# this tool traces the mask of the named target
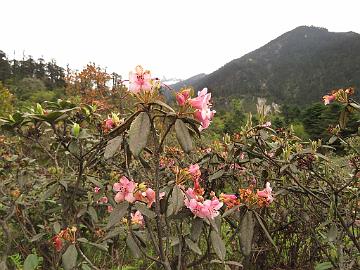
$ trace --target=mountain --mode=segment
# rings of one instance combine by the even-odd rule
[[[353,32],[345,32],[341,33],[329,32],[326,28],[300,26],[282,35],[260,48],[228,63],[214,72],[193,81],[193,85],[197,90],[207,86],[212,92],[214,97],[225,102],[233,97],[251,98],[258,97],[266,97],[270,100],[283,104],[288,103],[302,105],[321,100],[322,96],[333,89],[351,86],[355,86],[360,92],[360,35]]]
[[[201,73],[201,74],[196,75],[189,78],[185,80],[182,80],[172,85],[173,88],[178,90],[183,87],[192,86],[198,83],[207,76],[205,73]]]

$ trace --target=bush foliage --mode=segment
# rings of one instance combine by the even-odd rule
[[[347,124],[350,114],[359,109],[359,105],[351,99],[352,89],[341,89],[331,95],[341,106],[339,124],[331,129],[330,141],[302,141],[291,128],[274,128],[269,120],[276,112],[271,115],[265,101],[259,101],[256,118],[250,114],[241,116],[243,125],[231,135],[225,134],[219,139],[206,138],[206,130],[216,115],[211,106],[211,94],[204,89],[195,96],[192,89],[184,89],[176,94],[176,104],[168,104],[161,93],[171,91],[139,66],[130,76],[128,89],[119,80],[111,90],[105,83],[110,79],[99,70],[89,68],[92,72],[75,74],[68,81],[69,99],[45,102],[3,118],[0,154],[0,226],[1,268],[50,269],[213,269],[220,267],[227,269],[355,269],[360,267],[359,214],[360,141],[357,134],[344,139],[341,132]],[[343,146],[342,156],[337,156],[333,145],[337,143]]]

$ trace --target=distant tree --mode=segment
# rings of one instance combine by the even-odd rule
[[[35,92],[44,91],[46,90],[46,87],[43,81],[39,79],[33,78],[23,78],[23,79],[17,82],[12,88],[13,92],[14,92],[18,99],[24,101],[30,98],[30,96],[34,94]]]
[[[11,74],[11,67],[9,62],[8,61],[4,52],[0,50],[0,81],[5,82],[6,80],[10,78]]]
[[[65,87],[65,72],[63,68],[57,65],[55,60],[52,60],[46,64],[46,68],[47,78],[45,82],[46,86],[50,89]]]
[[[288,125],[291,123],[292,123],[299,120],[301,115],[301,111],[299,107],[295,105],[284,104],[284,105],[281,106],[281,112],[284,118],[285,124]]]
[[[239,99],[232,99],[230,102],[230,112],[226,113],[224,119],[224,128],[223,132],[225,133],[232,134],[238,131],[240,131],[241,126],[244,124],[245,118],[245,114],[243,106],[243,100]]]
[[[12,112],[13,110],[13,102],[14,98],[13,96],[8,89],[3,86],[1,82],[0,83],[0,116],[6,116]]]

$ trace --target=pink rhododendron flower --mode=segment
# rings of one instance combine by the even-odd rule
[[[110,118],[109,118],[105,120],[103,124],[103,130],[106,132],[108,132],[115,127],[115,125],[112,119]]]
[[[134,193],[135,200],[138,201],[145,201],[146,194],[144,193],[146,192],[141,192],[139,189],[138,191]]]
[[[129,77],[129,91],[136,94],[142,91],[151,91],[152,86],[151,81],[151,75],[149,71],[144,71],[142,67],[139,64],[136,68],[136,73],[130,72]]]
[[[94,189],[94,193],[99,193],[100,189],[100,187],[95,187]]]
[[[201,110],[196,110],[194,113],[194,118],[200,122],[201,124],[200,131],[209,127],[210,123],[216,112],[215,110],[211,110],[208,107]]]
[[[198,97],[190,99],[189,100],[189,104],[194,108],[200,110],[202,110],[208,107],[211,99],[211,93],[207,93],[207,88],[202,89],[204,90],[198,92]]]
[[[144,225],[144,221],[143,216],[140,211],[136,211],[135,213],[131,213],[131,222],[132,224],[136,224],[142,226]]]
[[[149,188],[145,191],[145,195],[143,192],[143,196],[147,199],[145,201],[147,202],[149,209],[155,201],[155,195],[156,197],[155,191],[150,188]],[[160,200],[165,196],[165,192],[160,192],[159,194],[159,198]]]
[[[186,89],[182,90],[183,91],[177,93],[176,96],[177,104],[178,102],[179,106],[184,106],[188,100],[190,96],[190,89]]]
[[[230,165],[229,168],[232,169],[239,169],[239,170],[243,169],[243,167],[236,163],[234,165],[234,163]]]
[[[267,181],[265,189],[261,190],[262,191],[257,191],[257,195],[262,198],[266,199],[266,205],[269,205],[274,199],[272,195],[272,188],[270,187],[270,183],[268,182]]]
[[[202,91],[198,92],[198,97],[191,99],[188,100],[189,104],[195,109],[196,109],[194,113],[194,118],[200,122],[201,124],[200,130],[206,129],[210,124],[210,123],[216,112],[215,110],[211,110],[210,108],[211,106],[210,102],[211,98],[211,93],[207,93],[207,88],[204,88]]]
[[[188,169],[188,171],[195,181],[197,179],[201,176],[201,172],[198,164],[191,164]]]
[[[107,210],[110,214],[113,210],[113,207],[110,205],[108,205]]]
[[[101,197],[98,201],[98,203],[103,204],[104,203],[108,203],[108,198],[105,196]]]
[[[330,95],[327,95],[323,96],[324,104],[327,105],[334,101],[336,99],[336,95],[334,94]]]
[[[185,199],[184,203],[190,210],[195,216],[197,216],[201,218],[205,218],[212,219],[219,215],[219,211],[218,211],[222,206],[224,204],[217,199],[210,200],[206,200],[203,202],[198,202],[197,200],[193,199],[187,200],[189,199]]]
[[[113,186],[113,190],[117,192],[117,193],[114,198],[117,203],[121,202],[125,200],[131,203],[133,203],[135,200],[133,193],[136,186],[136,183],[133,181],[128,180],[124,175],[117,184],[116,182]]]
[[[201,200],[200,199],[199,197],[201,197],[197,195],[200,195],[196,193],[194,189],[190,188],[188,188],[185,193],[186,193],[187,196],[191,199]]]

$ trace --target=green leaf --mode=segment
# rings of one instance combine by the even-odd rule
[[[192,222],[191,233],[190,238],[195,242],[197,242],[199,239],[201,233],[203,229],[203,220],[199,218],[195,218]]]
[[[88,212],[92,219],[94,223],[98,223],[98,216],[96,210],[95,211],[94,207],[90,206],[88,209]]]
[[[120,222],[120,220],[124,217],[127,212],[129,204],[127,201],[125,201],[121,203],[116,205],[110,215],[108,223],[105,228],[108,229],[109,229],[116,224]]]
[[[255,216],[258,222],[261,226],[266,236],[271,243],[275,248],[277,250],[278,250],[276,245],[270,234],[266,228],[266,227],[263,222],[261,218],[257,212],[253,212],[255,213]]]
[[[241,204],[239,205],[237,205],[228,210],[227,210],[223,213],[222,218],[224,218],[232,214],[238,210],[241,206],[244,206]]]
[[[124,229],[120,227],[118,227],[114,228],[115,229],[109,231],[102,239],[104,241],[106,240],[114,237],[117,236],[124,234]]]
[[[79,145],[76,141],[71,141],[68,147],[68,148],[71,154],[72,153],[74,155],[78,156],[80,154],[80,150]]]
[[[41,201],[45,201],[46,200],[50,197],[52,196],[57,192],[58,188],[58,184],[56,181],[54,184],[49,187],[48,188],[42,195],[41,200]]]
[[[224,171],[225,170],[221,169],[217,171],[213,174],[209,176],[208,181],[212,181],[219,178],[223,176],[224,172]]]
[[[244,256],[249,256],[251,252],[252,246],[252,242],[254,231],[254,222],[253,215],[251,211],[247,211],[244,215],[241,221],[240,225],[240,229],[239,234],[240,232],[240,237],[241,249]]]
[[[73,244],[71,245],[70,245],[62,256],[62,260],[63,266],[65,270],[70,270],[75,268],[77,259],[78,253],[74,244]]]
[[[184,195],[180,188],[176,185],[173,188],[172,192],[171,197],[169,200],[169,204],[167,210],[167,216],[169,216],[177,214],[182,208],[184,204]]]
[[[213,248],[220,260],[224,261],[226,256],[226,249],[224,241],[222,239],[219,234],[215,231],[211,231],[211,233],[210,235]]]
[[[141,257],[141,253],[140,248],[139,248],[131,234],[128,234],[127,238],[126,239],[126,243],[129,248],[134,256],[135,258],[139,258]]]
[[[315,266],[315,270],[325,270],[333,268],[333,264],[332,266],[331,262],[322,262],[324,263],[320,263]]]
[[[32,270],[36,269],[39,264],[39,259],[37,255],[33,254],[29,254],[25,260],[24,263],[24,270]]]
[[[185,241],[187,245],[191,250],[200,255],[202,254],[201,250],[196,243],[194,243],[191,239],[187,238],[185,238]]]
[[[159,100],[156,100],[150,104],[156,104],[162,107],[164,107],[168,109],[169,111],[174,112],[175,112],[174,109],[167,104]]]
[[[105,149],[104,156],[105,159],[108,159],[112,157],[116,154],[116,152],[120,150],[122,142],[122,137],[120,136],[118,136],[112,139],[113,140],[108,141],[107,145]]]
[[[91,242],[89,241],[85,238],[78,238],[77,241],[83,243],[93,246],[103,251],[108,251],[108,247],[106,243],[102,244]]]
[[[72,128],[72,132],[73,136],[77,138],[79,136],[80,132],[80,125],[78,123],[74,123],[73,127]]]
[[[135,204],[135,208],[139,211],[144,215],[151,219],[155,218],[156,214],[152,211],[144,204],[140,202],[136,202]]]
[[[37,234],[30,239],[30,242],[34,242],[39,240],[45,235],[47,234],[45,233],[40,233],[38,234]]]
[[[60,232],[61,228],[61,226],[59,222],[55,222],[53,225],[54,230],[55,234],[58,234]]]
[[[175,130],[177,139],[181,147],[185,153],[189,153],[193,148],[193,144],[188,128],[184,122],[180,119],[177,119],[175,123]]]
[[[140,153],[145,147],[147,143],[148,137],[150,133],[151,124],[150,121],[148,114],[144,112],[141,112],[131,124],[129,131],[129,144],[130,150],[135,157],[138,157]]]
[[[336,240],[337,236],[338,233],[337,228],[335,224],[332,224],[328,232],[327,231],[327,235],[328,241],[332,242]]]
[[[91,270],[91,268],[88,264],[84,263],[82,263],[81,268],[83,270]]]
[[[234,261],[226,261],[225,260],[225,264],[229,265],[232,265],[237,266],[243,268],[243,265],[241,263]],[[224,264],[222,261],[215,259],[214,259],[209,262],[212,263]]]

